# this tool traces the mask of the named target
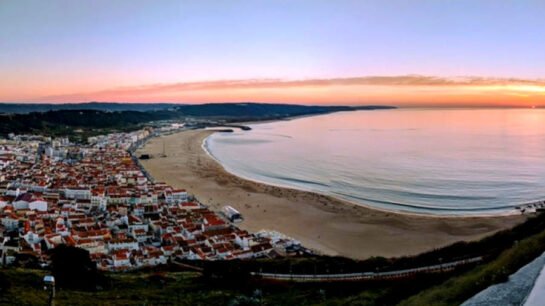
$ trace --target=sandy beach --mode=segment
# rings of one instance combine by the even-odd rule
[[[243,179],[229,173],[203,150],[201,142],[214,131],[206,130],[192,130],[152,139],[136,154],[150,154],[153,158],[141,161],[143,165],[156,180],[163,181],[176,187],[186,189],[206,205],[218,210],[225,205],[231,205],[240,211],[246,219],[237,226],[250,231],[265,229],[276,230],[299,240],[306,246],[328,255],[339,255],[359,259],[364,259],[373,256],[382,256],[389,257],[415,254],[450,244],[457,241],[478,239],[502,229],[509,228],[525,220],[525,216],[483,217],[429,217],[388,212],[367,208],[334,198],[314,193],[272,186]],[[167,157],[160,157],[165,143]]]

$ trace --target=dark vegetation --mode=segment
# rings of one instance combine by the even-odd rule
[[[92,136],[117,131],[128,131],[137,129],[144,123],[156,120],[175,119],[174,113],[165,111],[151,112],[124,111],[122,112],[109,112],[90,110],[62,110],[60,111],[36,112],[25,114],[12,114],[0,115],[0,136],[5,136],[10,133],[19,134],[34,134],[50,136],[68,136],[75,140],[80,140]]]
[[[196,105],[168,103],[120,103],[98,102],[90,102],[86,103],[50,104],[46,103],[0,103],[0,113],[17,113],[22,114],[36,112],[43,112],[65,110],[92,110],[109,112],[118,111],[137,111],[141,112],[173,110],[177,109],[194,116],[217,116],[219,115],[236,116],[242,115],[235,111],[243,109],[250,112],[246,114],[254,116],[261,115],[264,108],[273,109],[282,113],[296,111],[302,108],[307,108],[308,106],[299,105],[277,104],[249,103],[224,103],[204,104]],[[361,109],[369,109],[392,108],[383,106],[361,106]],[[317,106],[318,109],[323,107]]]
[[[457,305],[491,284],[505,281],[507,277],[545,251],[545,213],[528,219],[525,223],[476,242],[456,244],[416,256],[390,259],[380,258],[358,261],[334,257],[296,258],[280,260],[233,261],[227,262],[187,262],[203,268],[203,273],[191,272],[175,264],[134,272],[100,274],[94,285],[85,284],[77,290],[59,283],[55,305],[158,305],[163,304],[196,305],[384,305]],[[249,277],[248,271],[261,271],[304,273],[326,273],[394,270],[455,260],[484,254],[487,258],[484,262],[441,274],[419,274],[405,279],[355,282],[306,283],[272,282]],[[11,269],[0,270],[1,303],[26,305],[43,304],[47,297],[41,288],[41,278],[49,271]],[[76,281],[80,273],[89,273],[88,255],[78,252],[74,270],[79,273],[69,273],[68,282]],[[69,247],[61,252],[67,256]]]
[[[373,106],[352,107],[344,106],[312,106],[250,103],[240,104],[213,104],[189,105],[161,104],[157,106],[150,104],[128,104],[125,108],[118,104],[112,103],[106,104],[88,103],[86,104],[76,104],[50,105],[53,110],[45,111],[35,111],[42,109],[38,104],[28,108],[24,105],[18,105],[32,111],[27,113],[6,112],[0,115],[0,136],[12,133],[20,134],[31,133],[54,136],[73,136],[78,133],[86,136],[96,135],[116,131],[127,131],[136,129],[149,122],[163,120],[177,120],[189,118],[219,120],[226,122],[236,122],[256,120],[283,119],[296,116],[321,114],[339,111],[348,111],[362,109],[377,109],[389,107]],[[0,110],[6,109],[6,104],[0,104]],[[61,106],[66,108],[59,109]]]
[[[99,290],[77,290],[57,287],[55,305],[291,305],[314,305],[318,304],[337,305],[394,305],[403,297],[410,296],[438,282],[443,282],[453,274],[431,275],[421,275],[415,278],[395,281],[368,283],[357,282],[308,284],[250,282],[228,283],[213,282],[194,272],[177,272],[173,270],[156,269],[156,271],[146,271],[125,273],[107,274],[109,286]],[[0,271],[0,285],[4,291],[0,299],[0,304],[13,305],[46,305],[47,293],[43,289],[42,277],[48,272],[41,270],[6,269]]]
[[[237,104],[224,103],[220,104],[184,105],[176,107],[177,111],[185,116],[195,117],[218,118],[235,119],[235,121],[240,121],[258,119],[278,119],[296,116],[322,114],[341,111],[366,110],[385,109],[390,109],[395,107],[381,106],[359,106],[355,107],[345,106],[307,106],[303,105],[273,104],[247,103]]]
[[[0,113],[17,113],[21,114],[35,112],[42,112],[64,110],[88,110],[111,111],[149,111],[166,110],[178,105],[171,103],[119,103],[97,102],[90,102],[86,103],[53,104],[49,103],[0,103]]]
[[[91,259],[88,251],[83,249],[64,245],[60,245],[51,251],[50,255],[52,262],[51,266],[53,276],[55,277],[56,285],[60,288],[76,290],[95,290],[97,286],[100,286],[103,279],[102,275],[99,275],[95,264]]]

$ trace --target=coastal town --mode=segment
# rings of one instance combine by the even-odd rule
[[[33,135],[11,135],[6,139],[0,139],[0,265],[11,265],[22,255],[34,257],[43,266],[50,264],[49,251],[61,244],[86,249],[99,269],[107,271],[122,271],[164,264],[180,260],[219,260],[284,257],[308,251],[297,241],[277,232],[265,231],[251,233],[236,226],[235,222],[242,217],[232,207],[227,206],[220,212],[209,209],[187,191],[154,180],[140,165],[137,157],[133,153],[136,148],[152,137],[178,130],[183,127],[174,125],[166,128],[147,128],[127,133],[116,133],[88,138],[88,144],[74,144],[67,138],[55,138]]]

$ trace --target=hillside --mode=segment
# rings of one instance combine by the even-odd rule
[[[24,114],[34,112],[42,112],[64,110],[88,110],[111,111],[150,111],[165,110],[178,105],[171,103],[121,103],[99,102],[89,102],[85,103],[67,103],[63,104],[41,103],[0,103],[0,113]]]
[[[112,103],[87,103],[85,104],[66,104],[54,106],[58,108],[66,107],[66,109],[39,111],[40,106],[29,106],[33,111],[28,113],[8,112],[0,115],[0,136],[4,136],[10,133],[20,134],[25,133],[33,133],[47,135],[65,135],[72,136],[75,130],[80,130],[80,133],[91,134],[106,133],[112,130],[129,130],[137,128],[148,122],[162,120],[178,120],[190,118],[221,120],[228,122],[253,121],[287,118],[297,116],[322,114],[341,111],[368,110],[390,108],[382,106],[362,106],[358,107],[338,106],[314,106],[275,104],[263,104],[255,103],[231,104],[227,103],[219,104],[184,105],[161,104],[156,106],[151,104],[130,104],[124,105]],[[7,105],[0,104],[0,110]],[[123,108],[139,110],[118,110]],[[91,109],[95,107],[100,109]]]
[[[198,104],[158,103],[125,103],[103,102],[69,103],[60,104],[44,103],[4,103],[0,102],[0,113],[21,114],[26,114],[34,112],[44,112],[66,110],[93,110],[109,112],[132,111],[146,112],[151,111],[157,111],[177,109],[183,113],[190,114],[195,116],[240,115],[239,111],[244,110],[247,115],[258,115],[261,113],[275,111],[279,113],[308,110],[317,111],[321,109],[327,109],[332,108],[327,106],[311,106],[284,104],[243,103],[220,103]],[[369,109],[392,108],[387,106],[363,106],[359,107],[347,107],[350,109]]]

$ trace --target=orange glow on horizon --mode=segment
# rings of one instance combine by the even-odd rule
[[[527,107],[545,106],[545,81],[539,80],[467,78],[459,79],[452,79],[436,77],[410,75],[408,76],[343,78],[331,79],[318,79],[287,81],[272,79],[209,81],[195,82],[171,83],[120,87],[102,90],[91,90],[88,86],[76,87],[82,90],[63,88],[56,83],[23,92],[31,92],[32,96],[23,97],[13,92],[4,92],[0,99],[4,101],[47,102],[61,103],[97,101],[118,102],[164,102],[187,103],[236,102],[248,101],[278,103],[325,104],[344,104],[348,105],[367,104],[386,104],[404,106],[511,106]]]

